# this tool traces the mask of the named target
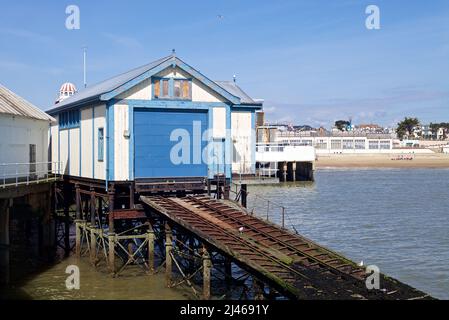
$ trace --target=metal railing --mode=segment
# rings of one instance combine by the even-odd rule
[[[239,190],[240,185],[233,184],[235,187],[235,191],[231,186],[231,193],[235,194],[234,202],[239,202],[242,195],[241,192],[246,192],[247,204],[252,203],[245,209],[249,214],[257,216],[264,219],[268,222],[276,222],[277,218],[273,220],[273,214],[280,218],[280,225],[282,228],[286,228],[286,218],[288,221],[288,223],[295,233],[298,233],[294,225],[287,214],[287,210],[286,207],[276,202],[266,198],[256,193],[249,192],[242,189]],[[249,197],[253,197],[252,201],[248,201]],[[255,211],[259,211],[256,213]]]
[[[0,188],[4,188],[14,186],[35,184],[37,183],[53,181],[59,178],[62,167],[61,162],[34,162],[32,163],[0,163]]]

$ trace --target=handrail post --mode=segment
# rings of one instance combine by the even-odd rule
[[[266,220],[269,221],[269,210],[270,202],[271,201],[267,200],[267,213]]]
[[[282,209],[282,228],[285,228],[285,207],[281,207]]]

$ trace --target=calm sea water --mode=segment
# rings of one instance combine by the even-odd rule
[[[316,172],[316,181],[312,183],[296,183],[272,186],[258,186],[250,187],[249,208],[254,210],[258,215],[266,217],[268,211],[270,219],[280,222],[280,208],[273,203],[267,208],[267,203],[258,198],[255,202],[256,194],[285,206],[287,210],[286,225],[294,226],[299,233],[348,257],[357,262],[364,261],[365,265],[372,264],[377,265],[382,272],[417,288],[438,298],[449,300],[449,169],[324,169]]]
[[[363,260],[366,265],[375,263],[382,272],[441,299],[449,299],[449,170],[434,169],[397,169],[355,170],[317,170],[315,183],[296,183],[267,186],[250,187],[249,206],[257,214],[280,223],[280,209],[274,202],[284,205],[287,210],[286,224],[303,235],[348,257],[357,262]],[[8,292],[6,296],[33,299],[183,299],[190,298],[189,291],[165,288],[163,273],[153,276],[135,276],[131,274],[113,279],[108,273],[96,271],[84,259],[79,263],[72,257],[37,273],[16,286],[14,292]],[[73,264],[79,265],[81,270],[81,291],[68,291],[65,287],[66,267]],[[272,201],[267,210],[267,203],[260,199],[255,200],[257,194]]]

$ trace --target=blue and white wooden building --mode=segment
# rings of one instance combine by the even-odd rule
[[[173,54],[87,88],[55,105],[47,112],[57,120],[51,127],[52,161],[62,162],[65,176],[97,180],[107,182],[125,182],[143,179],[179,179],[189,177],[200,177],[212,179],[217,173],[231,179],[233,173],[251,173],[255,171],[255,138],[252,133],[255,126],[255,111],[262,108],[262,103],[255,101],[232,81],[226,82],[213,81]],[[189,147],[181,150],[180,145]]]

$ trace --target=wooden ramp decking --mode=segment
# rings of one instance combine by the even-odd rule
[[[429,298],[426,294],[395,280],[381,275],[381,290],[368,290],[365,283],[366,277],[365,269],[336,253],[317,244],[313,241],[251,215],[236,203],[231,201],[210,199],[204,196],[173,197],[153,196],[142,196],[141,201],[155,212],[161,215],[197,236],[203,241],[231,259],[241,267],[253,273],[259,278],[269,284],[288,297],[295,299],[416,299]]]

